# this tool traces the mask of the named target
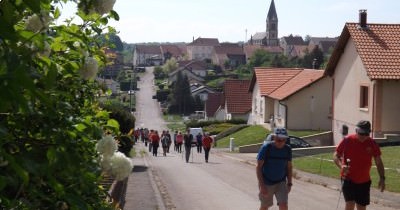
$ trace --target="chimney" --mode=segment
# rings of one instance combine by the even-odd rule
[[[365,29],[368,28],[367,25],[367,10],[363,9],[362,9],[360,10],[359,11],[359,26],[361,29]]]

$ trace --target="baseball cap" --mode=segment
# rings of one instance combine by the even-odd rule
[[[356,126],[357,126],[356,131],[359,134],[369,134],[371,131],[371,125],[369,121],[362,120],[358,122]]]
[[[274,130],[274,134],[273,132],[274,136],[275,136],[279,138],[288,138],[288,134],[285,128],[275,128]]]

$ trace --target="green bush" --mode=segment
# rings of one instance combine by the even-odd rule
[[[119,151],[125,154],[125,156],[129,157],[131,155],[129,154],[133,146],[133,141],[131,137],[126,135],[123,135],[119,137],[119,141],[118,150]]]
[[[112,103],[107,103],[103,104],[104,108],[109,111],[110,111],[110,118],[114,119],[119,123],[120,127],[120,132],[123,134],[127,134],[131,129],[135,127],[135,117],[120,103],[115,101]]]

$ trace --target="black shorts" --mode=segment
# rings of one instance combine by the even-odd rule
[[[370,204],[370,191],[371,181],[363,183],[358,184],[354,183],[349,180],[344,180],[342,191],[343,189],[343,192],[344,198],[346,202],[353,201],[357,204],[364,206],[366,206]]]

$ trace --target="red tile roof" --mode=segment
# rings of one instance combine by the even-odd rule
[[[400,24],[367,24],[368,28],[366,29],[361,29],[358,23],[346,23],[333,53],[327,65],[325,74],[329,75],[333,75],[337,65],[350,37],[355,42],[355,47],[363,63],[368,75],[371,80],[388,79],[400,80]]]
[[[188,45],[191,46],[218,46],[219,44],[219,43],[218,39],[214,38],[199,38],[201,37],[198,38]]]
[[[324,71],[322,70],[307,69],[291,68],[256,68],[249,89],[251,92],[254,88],[255,82],[257,82],[259,86],[261,96],[267,96],[278,100],[282,100],[290,96],[311,84],[317,81],[323,77]]]
[[[227,106],[227,111],[228,113],[239,114],[243,114],[248,113],[250,110],[251,112],[252,96],[248,91],[250,83],[250,80],[246,80],[226,79],[224,85],[224,91],[225,99]]]
[[[239,44],[223,43],[221,45],[217,46],[215,46],[215,50],[216,54],[222,54],[239,55],[244,55],[243,47],[238,45]]]
[[[176,45],[161,45],[160,48],[161,48],[161,52],[164,54],[168,52],[172,54],[172,56],[176,57],[181,56],[184,54],[181,49],[182,48],[180,48]]]
[[[206,113],[208,117],[213,117],[220,106],[223,106],[224,102],[223,93],[208,93],[208,98],[206,102],[205,109],[206,107]]]
[[[303,69],[291,68],[268,68],[258,67],[260,68],[255,68],[255,69],[251,83],[250,90],[251,91],[253,90],[256,80],[258,84],[260,89],[261,96],[267,96],[298,74]]]
[[[279,100],[282,100],[292,95],[306,87],[322,78],[324,74],[324,70],[305,69],[299,72],[299,73],[284,84],[278,88],[269,95],[269,97]]]
[[[159,45],[136,45],[136,49],[139,53],[144,54],[161,54],[161,50]]]

